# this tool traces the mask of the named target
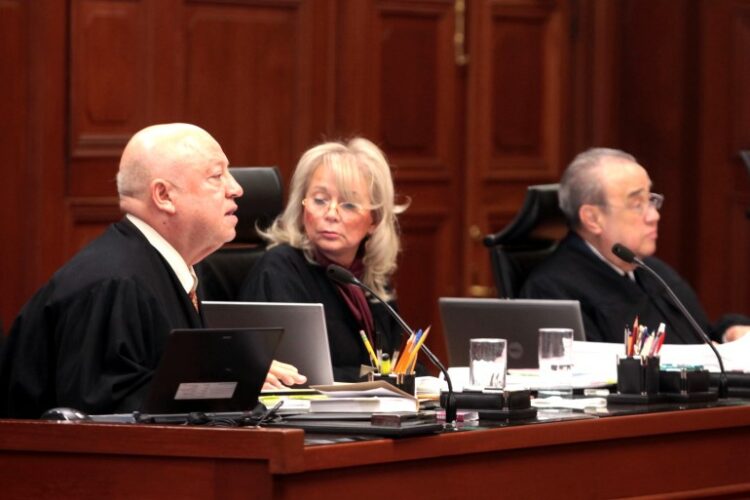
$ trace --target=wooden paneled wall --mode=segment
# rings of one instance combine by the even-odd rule
[[[0,252],[0,281],[2,320],[7,331],[13,318],[35,289],[47,279],[65,256],[62,248],[63,228],[67,221],[67,209],[63,195],[65,162],[66,56],[66,4],[52,0],[29,2],[21,0],[1,0],[0,5],[0,89],[2,113],[0,136],[0,154],[3,178],[0,201],[0,232],[3,238]]]
[[[0,111],[3,118],[0,145],[4,181],[0,186],[2,247],[0,292],[5,329],[26,299],[65,260],[119,216],[114,181],[119,155],[131,134],[147,124],[188,120],[204,127],[219,140],[233,165],[279,165],[287,181],[301,152],[319,141],[361,134],[381,144],[393,164],[398,194],[412,203],[401,219],[404,247],[396,282],[404,315],[413,325],[437,324],[432,348],[443,355],[437,307],[438,296],[493,295],[487,252],[480,243],[482,235],[499,229],[513,217],[529,184],[557,181],[566,163],[578,151],[593,144],[619,147],[634,153],[650,171],[656,188],[666,194],[658,253],[694,281],[709,311],[750,311],[747,254],[750,222],[743,216],[750,202],[750,183],[735,154],[750,147],[750,110],[746,93],[750,52],[750,0],[184,0],[0,0]]]
[[[695,212],[700,233],[691,250],[700,256],[702,265],[697,268],[697,282],[702,291],[715,291],[704,295],[705,305],[712,310],[721,310],[727,307],[741,305],[746,314],[750,308],[750,171],[740,160],[739,151],[750,150],[750,24],[750,2],[723,2],[718,5],[702,1],[700,15],[700,29],[712,43],[701,45],[699,57],[702,61],[702,77],[699,93],[701,119],[698,134],[702,139],[698,155],[701,168],[697,173],[695,181],[700,187],[693,197],[698,208]],[[715,140],[705,140],[706,136]]]
[[[471,42],[467,99],[466,162],[463,169],[466,179],[463,193],[465,214],[461,237],[466,266],[460,295],[495,296],[487,250],[482,243],[483,235],[499,230],[512,219],[521,204],[527,185],[554,182],[558,179],[570,147],[569,127],[564,126],[564,115],[570,103],[568,96],[573,69],[568,62],[571,44],[571,13],[567,2],[510,2],[494,1],[470,4],[475,8],[470,11]]]

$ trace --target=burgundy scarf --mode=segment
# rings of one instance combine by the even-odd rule
[[[363,290],[355,285],[333,282],[339,293],[361,327],[367,335],[372,346],[375,346],[374,337],[374,324],[371,310]],[[357,256],[348,269],[356,278],[361,280],[364,274],[364,265],[361,257]],[[329,259],[319,252],[315,251],[314,256],[316,262],[325,268],[331,264],[341,265]]]

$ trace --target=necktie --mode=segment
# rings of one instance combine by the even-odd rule
[[[199,313],[199,302],[197,296],[197,294],[195,288],[192,288],[188,294],[191,301],[197,313],[198,311]]]
[[[190,269],[190,273],[193,278],[193,285],[191,289],[188,293],[188,295],[196,311],[196,312],[200,312],[199,309],[199,301],[197,295],[198,278],[194,271],[192,267]]]

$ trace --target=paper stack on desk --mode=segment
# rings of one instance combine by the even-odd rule
[[[583,373],[596,374],[607,379],[616,379],[617,355],[625,355],[622,344],[615,343],[581,342],[575,341],[574,346],[574,373]],[[701,365],[706,369],[712,372],[719,372],[717,357],[707,344],[690,344],[686,345],[670,344],[664,344],[660,351],[660,362],[661,366],[670,365]],[[726,371],[750,372],[750,335],[746,335],[735,341],[722,344],[716,346],[722,358]]]
[[[616,378],[617,355],[625,355],[622,344],[615,343],[581,342],[575,341],[574,346],[574,371],[580,373],[598,373],[608,378]],[[707,344],[690,344],[686,345],[670,344],[664,344],[660,351],[660,365],[701,365],[706,369],[712,372],[719,372],[717,357]],[[750,335],[746,335],[737,340],[716,346],[727,371],[750,372]]]
[[[573,352],[574,370],[574,376],[584,377],[586,376],[611,384],[616,383],[617,377],[617,361],[618,355],[624,355],[624,348],[622,344],[614,343],[591,342],[585,341],[574,341]]]
[[[313,386],[326,398],[310,400],[310,412],[344,412],[348,413],[365,412],[369,413],[380,412],[416,412],[420,409],[418,400],[414,397],[383,380],[379,381],[319,386]]]
[[[706,369],[712,372],[719,372],[719,365],[715,355],[708,345],[702,344],[681,345],[665,344],[661,350],[661,364],[682,365],[701,365]],[[722,358],[726,371],[750,372],[750,335],[745,335],[737,340],[715,346]]]

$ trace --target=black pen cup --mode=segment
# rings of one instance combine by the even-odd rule
[[[618,358],[617,370],[618,380],[617,385],[619,394],[626,394],[653,395],[659,393],[660,371],[659,373],[660,363],[659,357],[622,357]]]
[[[385,375],[375,372],[368,373],[368,381],[384,380],[410,395],[416,396],[415,374],[396,374],[394,373]]]

